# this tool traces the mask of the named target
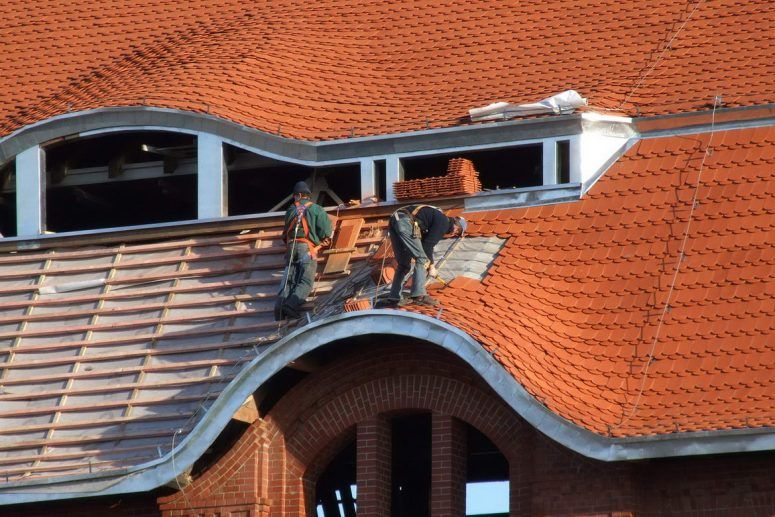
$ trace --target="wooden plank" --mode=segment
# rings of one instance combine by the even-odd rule
[[[154,415],[139,417],[119,417],[108,419],[79,422],[61,423],[53,423],[23,426],[4,428],[0,429],[0,435],[15,434],[25,432],[29,433],[49,430],[84,429],[92,427],[102,427],[119,424],[151,422],[160,421],[186,419],[191,417],[195,412],[191,412],[162,415]]]
[[[227,330],[223,327],[207,329],[200,329],[182,332],[177,332],[168,335],[152,333],[128,336],[117,338],[89,341],[79,340],[67,342],[61,342],[33,345],[27,345],[19,350],[32,351],[57,350],[80,347],[84,343],[88,343],[89,347],[111,346],[115,345],[141,342],[153,340],[178,339],[192,337],[198,337],[216,334],[221,334],[225,332],[234,333],[249,332],[273,329],[277,329],[279,322],[267,322],[247,325],[235,326],[231,327]],[[0,349],[0,353],[7,353],[12,350],[12,347],[5,347]],[[260,341],[265,338],[257,336],[256,341]]]
[[[57,405],[45,407],[37,407],[21,409],[0,411],[0,417],[28,416],[58,412],[88,412],[120,408],[127,406],[132,401],[128,400],[124,400],[107,402],[65,406]],[[204,396],[198,395],[193,396],[177,396],[173,399],[167,398],[147,399],[133,402],[138,406],[150,406],[189,402],[196,402],[202,400]],[[0,442],[0,450],[4,444]]]
[[[259,239],[259,232],[262,240],[278,240],[282,238],[283,231],[280,224],[275,232],[264,230],[242,234],[225,233],[221,236],[204,238],[191,238],[184,240],[162,241],[150,244],[128,245],[124,247],[125,253],[129,255],[150,252],[167,251],[177,249],[184,249],[189,246],[196,247],[202,247],[214,245],[229,245],[238,244],[248,241]],[[120,246],[113,246],[72,251],[51,250],[45,253],[25,252],[0,256],[0,264],[11,263],[39,262],[46,260],[64,260],[84,258],[94,258],[114,255],[118,250]]]
[[[24,308],[29,306],[38,307],[62,305],[70,305],[93,302],[104,300],[108,301],[165,295],[171,292],[180,293],[210,292],[220,289],[231,289],[248,286],[279,285],[278,280],[274,278],[266,279],[234,280],[228,280],[198,285],[183,287],[141,290],[128,292],[124,291],[118,291],[107,294],[101,294],[82,296],[64,297],[49,299],[25,300],[6,302],[0,302],[0,310],[20,308]]]
[[[282,214],[266,214],[248,219],[221,219],[214,221],[191,223],[184,223],[174,226],[112,231],[97,234],[77,235],[65,235],[40,239],[27,239],[16,241],[0,240],[0,253],[11,251],[27,251],[31,249],[44,249],[96,245],[107,245],[115,243],[129,243],[182,237],[189,238],[193,235],[203,236],[236,231],[277,228],[282,225]],[[398,205],[390,204],[368,207],[355,207],[340,210],[340,219],[359,218],[387,218]],[[463,196],[436,200],[433,203],[443,209],[463,208]]]
[[[129,261],[118,264],[79,265],[75,264],[71,267],[48,269],[47,276],[55,275],[78,274],[108,271],[113,269],[120,270],[138,268],[150,268],[180,263],[182,257],[160,257],[162,258]],[[191,254],[187,261],[192,262],[223,260],[239,257],[248,257],[256,255],[284,255],[285,247],[255,248],[217,253]],[[35,269],[33,270],[22,270],[0,271],[0,279],[22,278],[39,275],[41,270]]]
[[[0,338],[25,337],[35,337],[77,333],[92,331],[105,331],[119,329],[128,329],[159,324],[161,317],[141,320],[115,322],[104,324],[67,326],[33,330],[22,330],[0,333]],[[188,316],[180,316],[166,320],[165,324],[174,324],[205,320],[211,320],[215,321],[236,316],[248,317],[256,315],[274,313],[272,308],[247,311],[224,311],[207,313]]]
[[[9,386],[47,382],[51,382],[64,381],[71,378],[82,379],[89,379],[107,377],[137,373],[141,371],[165,372],[198,368],[209,368],[213,366],[232,366],[246,361],[242,360],[236,360],[214,359],[212,360],[191,361],[162,365],[157,365],[145,368],[139,367],[128,367],[89,372],[67,373],[53,375],[33,376],[16,379],[7,379],[3,380],[3,386]]]
[[[180,387],[199,384],[210,383],[225,383],[231,381],[237,375],[228,375],[220,377],[198,377],[169,381],[159,381],[151,383],[146,382],[141,384],[137,382],[120,384],[106,384],[105,386],[66,390],[64,389],[43,391],[39,390],[27,393],[7,394],[0,395],[0,401],[12,400],[19,400],[30,401],[43,398],[48,398],[66,393],[68,393],[73,396],[86,394],[90,395],[126,391],[141,386],[146,390],[162,389],[173,387]]]
[[[9,362],[4,364],[5,368],[15,369],[44,367],[71,364],[75,362],[84,363],[108,361],[118,359],[127,359],[136,357],[172,355],[194,353],[205,351],[244,348],[256,342],[255,340],[225,341],[203,345],[193,345],[188,347],[168,348],[159,349],[153,348],[138,350],[121,351],[108,354],[91,355],[80,357],[73,356]]]
[[[90,473],[95,470],[101,472],[126,468],[127,463],[133,465],[156,458],[154,455],[145,455],[143,456],[133,457],[117,460],[73,463],[64,465],[52,465],[4,469],[0,469],[0,477],[39,472],[57,472],[61,474],[64,471],[76,471],[81,472],[88,469]],[[45,476],[25,475],[24,480],[35,479],[39,479],[45,477],[55,477],[53,476]],[[114,469],[105,469],[104,466],[114,466]]]
[[[0,444],[0,450],[12,450],[34,448],[45,446],[68,446],[92,443],[108,442],[112,442],[135,439],[142,439],[160,437],[170,437],[174,434],[179,434],[175,430],[169,429],[162,431],[153,431],[126,433],[116,433],[108,435],[90,436],[82,436],[66,439],[43,439],[24,442],[6,443]],[[189,427],[184,429],[184,433],[181,439],[192,429]]]
[[[155,452],[157,449],[157,445],[143,445],[130,447],[105,449],[95,449],[69,453],[49,453],[45,456],[41,458],[41,454],[19,456],[0,458],[0,465],[4,465],[28,462],[34,461],[38,459],[55,461],[59,460],[76,459],[85,457],[98,456],[113,454],[120,454],[124,452],[134,452],[144,450],[151,450]],[[158,454],[154,454],[154,457],[158,457]]]
[[[328,255],[323,274],[327,274],[344,272],[347,268],[352,252],[345,251],[337,252],[337,250],[345,250],[353,248],[360,234],[361,227],[363,226],[363,219],[350,219],[342,221],[339,226],[339,230],[336,235],[331,250],[332,254]]]
[[[32,249],[41,249],[58,248],[150,241],[163,239],[188,238],[192,235],[204,235],[221,234],[233,231],[250,231],[258,229],[269,229],[282,227],[282,215],[273,215],[266,219],[257,218],[253,220],[221,220],[192,224],[181,224],[177,226],[170,226],[123,230],[119,229],[96,234],[51,236],[40,239],[33,238],[21,240],[0,240],[0,253],[11,251],[26,251]]]
[[[177,278],[195,278],[234,274],[247,271],[270,270],[282,270],[285,266],[285,262],[279,262],[260,265],[253,264],[248,266],[234,266],[226,268],[205,268],[187,271],[185,275],[181,276],[176,272],[151,275],[146,275],[136,276],[113,280],[105,282],[111,285],[120,285],[141,284],[174,279]],[[3,288],[3,293],[8,294],[22,292],[34,292],[45,286],[38,284],[21,286],[11,286]]]
[[[28,322],[80,318],[86,316],[107,316],[157,310],[165,308],[172,309],[206,307],[211,305],[232,304],[238,302],[248,302],[256,300],[276,298],[276,294],[266,294],[261,293],[254,295],[231,295],[173,303],[168,305],[164,303],[155,303],[140,305],[98,309],[78,310],[25,315],[18,315],[6,317],[0,317],[0,324],[5,324],[24,321]],[[104,297],[99,300],[104,301]]]

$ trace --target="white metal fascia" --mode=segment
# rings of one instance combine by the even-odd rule
[[[597,435],[558,416],[532,397],[517,380],[486,352],[479,343],[458,328],[428,316],[393,310],[373,310],[347,313],[310,324],[290,334],[251,361],[217,398],[195,429],[169,453],[160,459],[119,472],[78,476],[51,481],[0,484],[0,504],[8,504],[148,491],[169,482],[195,462],[214,441],[234,413],[246,398],[289,363],[311,351],[331,343],[356,336],[383,335],[409,337],[437,345],[460,357],[474,369],[506,403],[535,428],[566,447],[585,456],[604,461],[616,461],[663,457],[770,450],[775,449],[775,428],[671,434],[652,437],[614,439]]]

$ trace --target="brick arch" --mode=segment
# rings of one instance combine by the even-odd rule
[[[353,429],[382,415],[409,410],[422,410],[454,418],[475,427],[489,438],[512,465],[516,465],[520,458],[529,454],[523,445],[530,442],[533,430],[487,386],[472,369],[457,357],[434,346],[396,343],[363,351],[359,350],[307,378],[284,396],[266,417],[268,447],[274,465],[283,466],[270,473],[269,489],[275,493],[284,488],[286,493],[279,504],[283,515],[304,515],[312,509],[316,478],[339,450],[346,439],[352,439]]]

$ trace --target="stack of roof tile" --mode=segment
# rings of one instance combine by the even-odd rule
[[[473,194],[482,190],[479,175],[471,161],[463,158],[454,158],[449,161],[446,176],[422,178],[394,183],[394,189],[395,197],[400,200],[417,199],[468,194]]]
[[[371,300],[365,299],[349,298],[344,304],[343,308],[345,312],[352,312],[362,310],[368,310],[372,308]]]

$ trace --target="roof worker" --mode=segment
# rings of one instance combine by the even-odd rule
[[[398,265],[388,297],[379,305],[383,307],[400,306],[414,304],[430,306],[437,306],[439,302],[427,294],[425,287],[427,275],[433,277],[437,276],[434,261],[434,248],[444,236],[455,237],[461,236],[465,231],[467,224],[463,217],[448,217],[439,208],[421,204],[406,206],[394,212],[390,218],[389,227],[390,238]],[[410,295],[409,299],[402,299],[401,294],[406,274],[410,271],[412,259],[415,264]]]
[[[312,202],[310,189],[304,181],[298,181],[293,188],[293,202],[285,213],[283,239],[287,246],[286,259],[287,264],[275,309],[275,320],[300,317],[300,308],[311,291],[313,286],[317,265],[316,259],[318,250],[331,244],[332,226],[330,218],[321,206]]]

